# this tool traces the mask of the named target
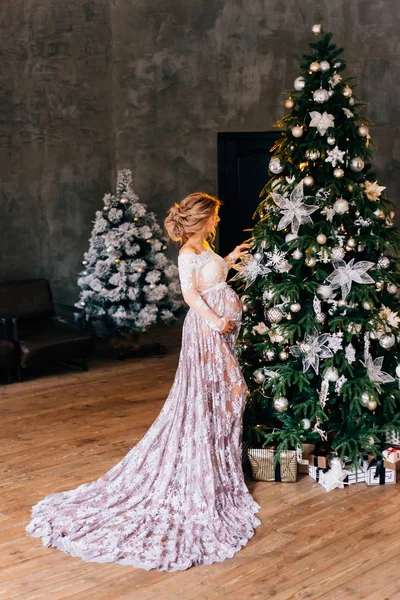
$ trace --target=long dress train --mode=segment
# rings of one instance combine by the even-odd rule
[[[179,271],[183,294],[190,307],[183,325],[182,344],[177,371],[169,394],[158,416],[144,436],[121,461],[103,476],[74,490],[49,495],[32,508],[32,521],[25,530],[33,536],[42,538],[44,546],[54,547],[86,561],[117,563],[162,571],[185,570],[193,565],[208,564],[234,556],[254,534],[254,528],[262,522],[254,515],[260,508],[247,489],[244,479],[241,460],[242,419],[247,395],[247,388],[236,356],[235,345],[241,321],[241,303],[237,295],[225,282],[228,267],[223,259],[208,248],[203,254],[183,253],[179,256]],[[227,316],[235,320],[235,330],[229,334],[219,333]]]

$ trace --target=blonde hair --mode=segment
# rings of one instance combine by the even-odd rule
[[[194,234],[202,230],[210,217],[220,206],[223,203],[217,198],[202,192],[195,192],[183,199],[180,204],[175,203],[169,210],[164,223],[165,228],[168,235],[172,241],[184,243]],[[215,236],[215,231],[209,234],[208,237],[212,241]]]

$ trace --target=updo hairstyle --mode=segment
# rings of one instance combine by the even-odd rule
[[[202,230],[210,217],[223,202],[214,197],[205,193],[199,192],[195,192],[183,199],[180,204],[175,203],[169,210],[164,223],[165,228],[168,235],[172,241],[184,243],[194,234]],[[214,238],[212,232],[209,237]]]

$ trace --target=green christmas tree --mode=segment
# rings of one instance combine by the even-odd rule
[[[312,51],[304,55],[299,74],[284,103],[289,113],[275,125],[282,129],[282,135],[274,147],[269,169],[272,174],[260,196],[262,200],[255,214],[256,223],[252,232],[252,253],[239,265],[235,280],[239,280],[244,312],[243,327],[239,345],[241,361],[250,392],[244,419],[244,436],[257,446],[275,445],[278,451],[302,447],[302,442],[324,441],[341,456],[355,461],[366,451],[379,456],[391,431],[400,431],[400,402],[398,354],[400,334],[399,299],[400,274],[395,256],[400,237],[393,224],[394,211],[371,165],[370,122],[359,114],[364,105],[354,93],[355,81],[345,76],[346,63],[342,57],[343,50],[331,43],[332,35],[323,33],[321,25],[314,25],[313,30],[317,37],[310,45]]]

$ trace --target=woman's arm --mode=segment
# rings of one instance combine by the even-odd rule
[[[178,264],[180,284],[184,300],[197,315],[207,322],[207,323],[213,330],[221,332],[226,328],[226,319],[218,316],[205,302],[197,289],[196,278],[196,254],[192,252],[181,252],[178,257]]]
[[[232,252],[225,257],[224,258],[225,262],[227,262],[229,269],[235,263],[237,259],[241,257],[245,254],[247,254],[247,249],[251,247],[251,244],[247,243],[243,243],[243,244],[238,245]]]

